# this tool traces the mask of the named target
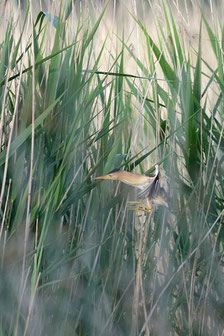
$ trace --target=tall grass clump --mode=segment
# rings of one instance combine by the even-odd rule
[[[223,9],[211,1],[203,6],[190,2],[161,1],[154,4],[149,1],[118,3],[111,1],[105,3],[62,1],[56,7],[52,5],[46,10],[36,10],[31,1],[20,8],[7,4],[10,13],[7,26],[1,28],[0,55],[0,140],[1,144],[0,161],[0,335],[224,335],[224,302],[222,293],[224,289],[223,251],[224,157],[223,123],[224,109],[224,28],[217,13]],[[127,209],[127,201],[136,198],[132,188],[109,181],[98,183],[93,178],[116,168],[143,173],[152,171],[155,164],[163,166],[169,181],[169,209],[159,206],[149,214],[140,216]]]

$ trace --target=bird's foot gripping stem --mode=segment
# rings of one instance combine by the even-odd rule
[[[142,211],[146,213],[150,213],[151,212],[151,208],[146,205],[142,202],[134,201],[129,201],[128,204],[128,208],[129,210],[133,210],[137,212]]]

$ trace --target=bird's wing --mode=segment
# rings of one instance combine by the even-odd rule
[[[138,197],[141,199],[151,198],[156,192],[157,194],[158,186],[159,188],[159,184],[158,173],[152,180],[143,190],[138,193]]]
[[[166,175],[165,175],[164,171],[157,169],[155,176],[149,184],[140,192],[139,191],[138,197],[141,199],[145,199],[147,198],[152,200],[155,201],[158,199],[163,199],[165,203],[167,203],[169,196],[169,187]]]

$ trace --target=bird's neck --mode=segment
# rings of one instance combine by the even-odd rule
[[[145,175],[142,175],[134,173],[130,173],[126,175],[128,176],[122,176],[120,179],[120,181],[129,185],[140,188],[144,187],[144,186],[150,182],[150,177]]]

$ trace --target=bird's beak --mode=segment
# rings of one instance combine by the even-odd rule
[[[96,177],[95,180],[109,179],[110,179],[110,177],[108,173],[107,175]]]

